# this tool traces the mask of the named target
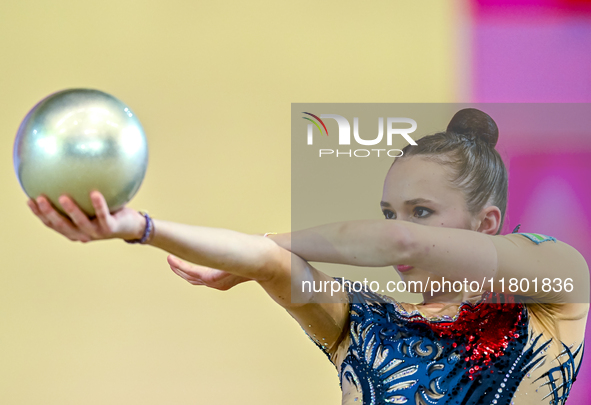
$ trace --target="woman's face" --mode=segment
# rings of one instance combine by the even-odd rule
[[[391,167],[386,177],[382,197],[381,208],[386,218],[412,222],[424,225],[474,230],[478,222],[468,211],[464,195],[461,191],[453,186],[449,180],[447,167],[419,156],[399,159]],[[395,266],[404,281],[423,281],[430,277],[432,281],[442,278],[424,269],[414,268],[407,270],[401,266]]]

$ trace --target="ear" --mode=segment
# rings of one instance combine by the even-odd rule
[[[488,206],[481,211],[477,218],[479,222],[477,222],[477,231],[483,233],[492,235],[496,235],[501,222],[501,213],[499,208],[495,206]]]

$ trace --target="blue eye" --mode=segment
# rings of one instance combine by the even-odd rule
[[[419,218],[424,218],[429,216],[433,211],[424,207],[415,207],[414,212],[415,212],[415,216]]]
[[[389,210],[383,210],[383,213],[386,219],[395,219],[395,213]]]

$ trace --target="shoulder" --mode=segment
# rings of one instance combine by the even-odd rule
[[[507,235],[505,236],[518,235],[525,237],[537,245],[538,245],[544,242],[549,242],[551,241],[555,243],[557,242],[556,238],[544,234],[536,233],[512,233],[514,234]]]
[[[496,235],[492,237],[493,242],[497,248],[502,247],[522,250],[522,252],[531,252],[538,257],[544,257],[539,255],[548,255],[558,257],[564,259],[569,259],[568,264],[579,266],[588,270],[587,264],[584,258],[579,251],[572,246],[552,236],[540,233],[513,233],[505,235]]]
[[[496,249],[497,257],[497,281],[504,281],[520,286],[519,290],[522,295],[531,297],[542,303],[589,303],[589,267],[583,255],[572,246],[551,235],[531,232],[489,236]]]
[[[540,262],[546,259],[550,260],[558,265],[555,269],[555,275],[560,276],[562,270],[567,268],[581,274],[588,275],[589,271],[588,265],[582,254],[574,247],[552,236],[539,233],[515,233],[504,236],[505,240],[509,240],[521,248],[523,252],[529,252]]]

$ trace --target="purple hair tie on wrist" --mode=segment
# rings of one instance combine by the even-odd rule
[[[140,244],[144,244],[147,242],[151,235],[154,229],[154,226],[152,218],[148,215],[148,213],[143,211],[139,211],[140,214],[144,216],[146,223],[145,229],[143,235],[140,239],[124,240],[124,241],[128,243],[133,244],[139,243]]]

